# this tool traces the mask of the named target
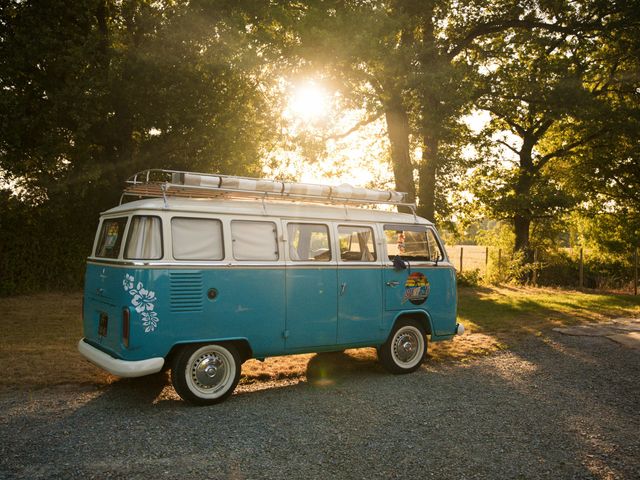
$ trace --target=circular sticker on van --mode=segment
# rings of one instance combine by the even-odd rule
[[[405,283],[405,291],[402,303],[404,303],[408,300],[415,305],[420,305],[425,302],[430,292],[430,285],[425,275],[419,272],[413,272],[408,277]]]

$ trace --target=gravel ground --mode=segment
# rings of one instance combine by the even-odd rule
[[[6,390],[0,393],[0,478],[229,478],[233,479],[284,478],[464,478],[640,478],[640,353],[603,338],[567,337],[553,332],[547,337],[532,337],[514,349],[463,363],[434,364],[406,377],[387,375],[376,364],[341,355],[314,356],[309,365],[309,382],[260,383],[240,388],[226,403],[210,407],[191,407],[180,401],[162,376],[118,382],[108,387],[67,385],[36,390]]]

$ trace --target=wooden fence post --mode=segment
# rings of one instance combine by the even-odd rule
[[[537,272],[538,264],[537,266],[538,260],[538,248],[535,248],[534,251],[533,263],[532,282],[534,286],[537,286]]]
[[[488,276],[488,269],[489,251],[489,246],[485,247],[485,277]]]
[[[581,245],[580,251],[579,272],[579,288],[583,288],[584,282],[584,261],[583,248]]]
[[[638,249],[639,251],[638,246],[636,246],[634,254],[634,295],[638,295]]]
[[[460,258],[459,262],[460,270],[460,274],[463,270],[463,250],[464,250],[462,246],[460,248]]]

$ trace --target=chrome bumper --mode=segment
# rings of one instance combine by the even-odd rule
[[[95,365],[115,375],[122,377],[139,377],[159,372],[162,368],[164,364],[164,358],[158,357],[137,361],[129,361],[117,359],[85,342],[83,337],[78,344],[78,350],[85,358]]]

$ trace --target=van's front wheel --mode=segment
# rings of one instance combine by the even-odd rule
[[[171,376],[174,388],[181,398],[194,404],[207,405],[221,402],[231,394],[239,382],[241,366],[240,357],[233,345],[211,344],[205,346],[200,345],[186,346],[181,349],[174,359]]]
[[[399,320],[394,327],[386,342],[377,349],[379,359],[382,365],[390,372],[396,374],[401,374],[413,372],[419,368],[423,361],[426,351],[427,342],[425,332],[421,324],[415,320],[411,319]]]

